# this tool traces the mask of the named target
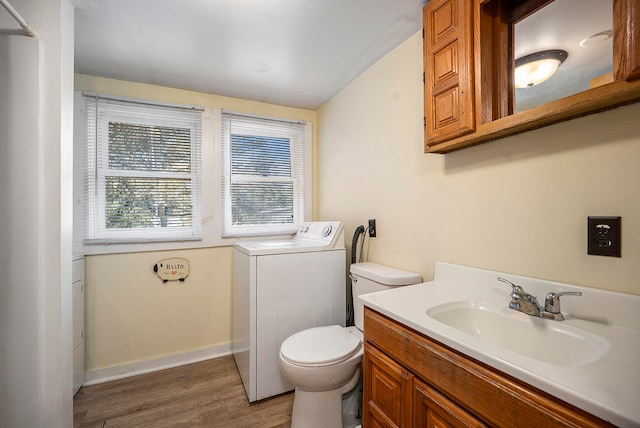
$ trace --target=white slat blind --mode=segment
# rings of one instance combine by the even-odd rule
[[[306,135],[304,123],[267,119],[222,112],[223,166],[223,205],[224,209],[223,236],[262,235],[269,234],[294,233],[297,229],[297,225],[305,219],[305,175]]]
[[[201,239],[201,132],[202,112],[191,109],[177,108],[143,102],[135,102],[87,96],[87,153],[84,210],[84,243],[133,242],[144,242]]]

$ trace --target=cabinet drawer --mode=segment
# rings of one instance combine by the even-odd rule
[[[473,428],[486,428],[488,427],[428,385],[416,379],[414,391],[415,415],[414,426],[418,427],[435,428],[452,428],[456,427]]]

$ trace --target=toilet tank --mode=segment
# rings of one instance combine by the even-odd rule
[[[359,301],[358,296],[369,293],[386,290],[401,286],[421,283],[422,279],[419,274],[375,263],[366,262],[351,264],[350,269],[352,284],[352,290],[354,310],[354,318],[356,327],[363,332],[364,309],[364,305]]]

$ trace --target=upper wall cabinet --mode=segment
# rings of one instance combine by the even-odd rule
[[[640,3],[636,0],[595,0],[593,7],[586,7],[583,0],[430,0],[423,9],[424,31],[425,110],[425,153],[445,153],[626,104],[640,101]],[[539,70],[542,63],[536,61],[549,58],[554,59],[557,73],[547,80],[531,77],[521,84],[516,77],[516,67],[527,63],[528,69]]]
[[[434,0],[424,8],[424,26],[425,30],[424,41],[425,62],[425,85],[429,93],[429,99],[425,104],[425,122],[430,144],[436,144],[475,131],[475,109],[473,93],[474,79],[472,56],[473,46],[472,7],[468,0]],[[426,69],[427,63],[431,65]]]

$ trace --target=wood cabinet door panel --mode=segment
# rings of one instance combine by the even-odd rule
[[[456,33],[458,30],[458,18],[457,3],[454,1],[447,0],[439,2],[437,6],[432,7],[430,10],[430,19],[433,24],[430,27],[430,39],[432,44],[440,43],[444,39],[451,36],[452,33]]]
[[[434,128],[437,130],[444,129],[448,126],[455,125],[457,124],[459,115],[458,106],[459,94],[458,87],[456,86],[434,96],[434,102],[433,100],[434,108],[433,114]]]
[[[372,347],[365,347],[364,370],[367,381],[364,385],[365,421],[365,426],[372,426],[409,427],[411,422],[412,387],[413,375],[389,358]],[[368,424],[366,419],[370,419],[372,423]]]
[[[433,62],[433,83],[434,87],[443,84],[448,79],[457,77],[458,73],[458,50],[457,48],[458,44],[456,40],[433,54],[432,64]]]
[[[424,54],[425,88],[425,143],[427,147],[452,138],[472,132],[475,128],[473,57],[472,13],[471,4],[468,0],[433,0],[424,7],[425,35]]]

